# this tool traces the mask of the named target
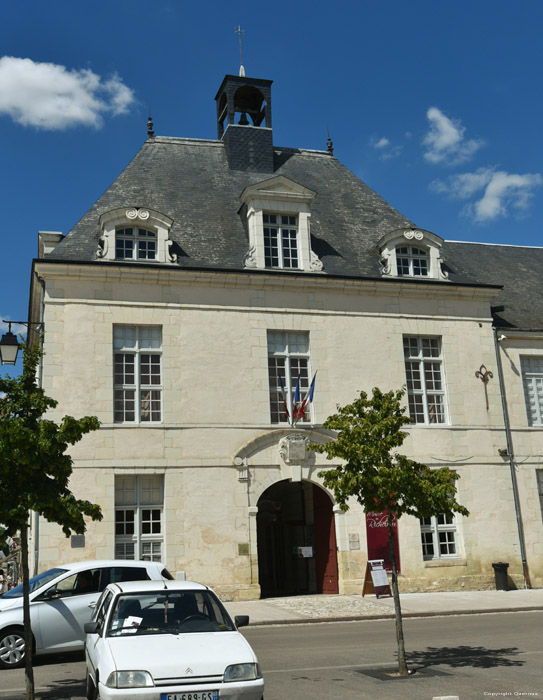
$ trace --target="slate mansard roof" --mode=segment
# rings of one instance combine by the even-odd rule
[[[246,217],[240,198],[242,191],[248,186],[282,175],[318,193],[311,204],[311,246],[325,266],[322,274],[335,277],[382,279],[379,253],[376,244],[383,235],[401,227],[411,228],[415,225],[367,186],[328,152],[274,147],[274,173],[230,169],[223,142],[169,137],[151,137],[109,188],[45,259],[53,261],[93,262],[98,265],[112,264],[96,258],[101,233],[99,219],[102,214],[121,207],[141,207],[155,210],[174,219],[170,234],[180,268],[225,270],[259,274],[263,271],[244,270],[244,259],[249,247]],[[543,300],[540,291],[543,249],[522,247],[451,242],[445,241],[441,254],[450,277],[448,282],[434,281],[434,285],[451,284],[503,287],[493,304],[506,306],[495,318],[497,326],[527,330],[543,330]],[[428,279],[389,279],[390,283],[433,284]]]

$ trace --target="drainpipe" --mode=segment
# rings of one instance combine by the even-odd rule
[[[40,535],[39,518],[39,514],[35,511],[33,514],[33,572],[33,576],[37,576],[39,569],[39,539]],[[40,332],[43,332],[44,315],[45,307],[45,281],[37,275],[35,275],[42,289],[40,305],[39,320],[41,327]],[[38,385],[41,389],[43,386],[43,354],[40,358],[38,370]]]
[[[507,449],[507,453],[509,460],[517,525],[520,547],[523,572],[525,584],[525,588],[532,589],[528,567],[520,502],[518,488],[512,436],[510,427],[502,365],[499,344],[505,336],[501,339],[498,336],[498,331],[493,325],[495,348],[502,405]]]

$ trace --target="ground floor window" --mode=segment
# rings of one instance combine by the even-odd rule
[[[151,561],[163,561],[163,477],[160,475],[142,476],[116,476],[115,481],[115,559],[139,559]]]
[[[445,558],[453,558],[458,556],[456,517],[452,514],[443,514],[436,517],[424,518],[420,519],[422,550],[424,560],[431,560]]]
[[[542,516],[543,518],[543,469],[536,469],[536,475],[538,488],[538,492]]]

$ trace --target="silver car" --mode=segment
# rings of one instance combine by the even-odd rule
[[[98,560],[72,563],[48,570],[30,579],[30,610],[34,652],[38,655],[57,652],[64,652],[83,649],[85,637],[84,624],[89,621],[100,594],[109,583],[132,581],[174,579],[169,571],[159,562],[124,560]],[[0,595],[0,669],[15,668],[24,665],[23,600],[22,584]]]

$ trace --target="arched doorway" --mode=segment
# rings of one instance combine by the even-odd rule
[[[295,482],[286,481],[278,482],[267,489],[258,500],[257,530],[259,577],[262,597],[282,596],[315,593],[338,593],[337,556],[335,526],[331,499],[324,490],[307,481]]]

